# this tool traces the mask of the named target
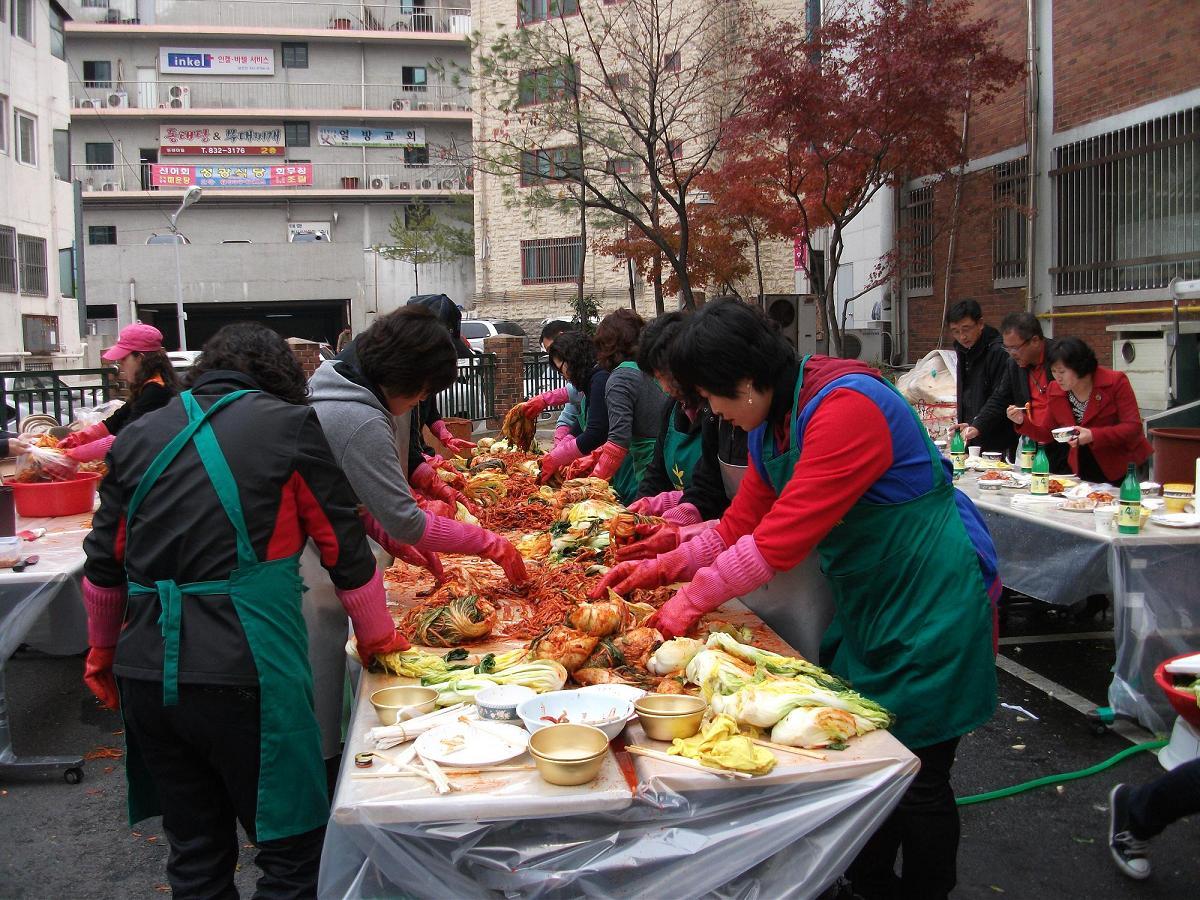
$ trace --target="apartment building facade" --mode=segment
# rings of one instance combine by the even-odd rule
[[[0,369],[35,368],[72,364],[81,358],[79,314],[75,294],[72,248],[75,237],[68,136],[70,105],[64,33],[67,11],[57,3],[46,0],[5,0],[0,5]]]
[[[390,244],[390,226],[420,203],[435,210],[470,196],[470,174],[454,161],[471,137],[471,93],[454,76],[467,68],[471,10],[465,7],[424,3],[312,3],[281,0],[85,0],[65,32],[70,76],[72,176],[81,183],[90,330],[109,334],[135,318],[160,326],[170,346],[177,345],[176,298],[181,293],[187,316],[187,345],[193,349],[229,320],[259,320],[290,336],[331,342],[347,323],[356,332],[412,294],[411,267],[381,257],[374,249]],[[443,290],[464,303],[474,292],[471,260],[422,272],[421,290]],[[200,186],[200,199],[171,220],[190,186]]]

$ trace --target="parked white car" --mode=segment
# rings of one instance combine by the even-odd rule
[[[499,335],[507,335],[516,336],[526,339],[528,335],[518,323],[505,320],[491,320],[474,319],[461,321],[461,336],[475,352],[484,352],[484,339]]]

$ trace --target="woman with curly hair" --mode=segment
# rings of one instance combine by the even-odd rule
[[[172,365],[163,348],[161,332],[153,326],[139,322],[122,329],[116,344],[103,354],[103,360],[118,363],[118,376],[129,388],[129,401],[103,421],[71,434],[60,442],[59,448],[76,461],[87,462],[102,459],[107,453],[116,435],[128,424],[145,414],[163,407],[179,392],[179,382]]]
[[[604,444],[574,464],[568,473],[572,478],[588,474],[610,481],[619,499],[627,504],[636,499],[643,474],[652,460],[664,410],[670,401],[655,379],[641,370],[636,363],[639,339],[646,323],[632,310],[620,309],[601,320],[595,335],[597,363],[610,374],[604,390],[609,432]]]
[[[176,896],[234,895],[238,821],[258,848],[258,892],[265,896],[314,896],[329,800],[314,705],[298,558],[308,540],[315,541],[345,616],[349,614],[362,658],[409,647],[387,611],[382,580],[359,519],[351,487],[335,463],[315,412],[307,406],[304,375],[283,339],[261,325],[244,323],[225,326],[205,346],[185,392],[127,426],[113,443],[86,552],[83,588],[90,646],[83,680],[103,705],[124,713],[130,821],[160,814],[170,846],[166,875]]]
[[[566,332],[559,335],[548,348],[549,361],[581,396],[579,406],[579,423],[582,430],[577,436],[566,436],[556,443],[552,451],[541,458],[541,481],[546,484],[552,476],[603,445],[608,437],[609,420],[605,403],[605,388],[610,374],[597,364],[595,346],[591,337],[581,332]]]

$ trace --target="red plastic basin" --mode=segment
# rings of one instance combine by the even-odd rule
[[[1195,654],[1195,650],[1166,660],[1159,664],[1154,673],[1155,680],[1166,695],[1172,706],[1183,719],[1196,728],[1200,728],[1200,707],[1195,693],[1178,689],[1174,685],[1174,675],[1165,671],[1166,666],[1178,659]]]
[[[96,473],[82,473],[67,481],[33,483],[7,482],[12,487],[16,512],[21,516],[27,518],[58,517],[92,511],[97,488],[102,476]]]

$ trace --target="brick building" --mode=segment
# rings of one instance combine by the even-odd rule
[[[1026,57],[1029,8],[1034,11],[1034,79],[1015,83],[992,104],[973,110],[968,135],[969,161],[961,185],[959,227],[950,260],[956,179],[930,184],[917,179],[900,189],[897,206],[921,253],[900,284],[899,344],[911,362],[939,344],[945,303],[968,297],[978,299],[993,324],[1008,312],[1025,308],[1027,295],[1049,334],[1081,336],[1094,347],[1103,365],[1112,363],[1112,325],[1165,321],[1171,278],[1200,278],[1200,67],[1194,62],[1200,47],[1200,4],[1192,0],[1116,0],[1102,5],[1086,0],[975,0],[975,13],[999,20],[998,36],[1011,54]]]

